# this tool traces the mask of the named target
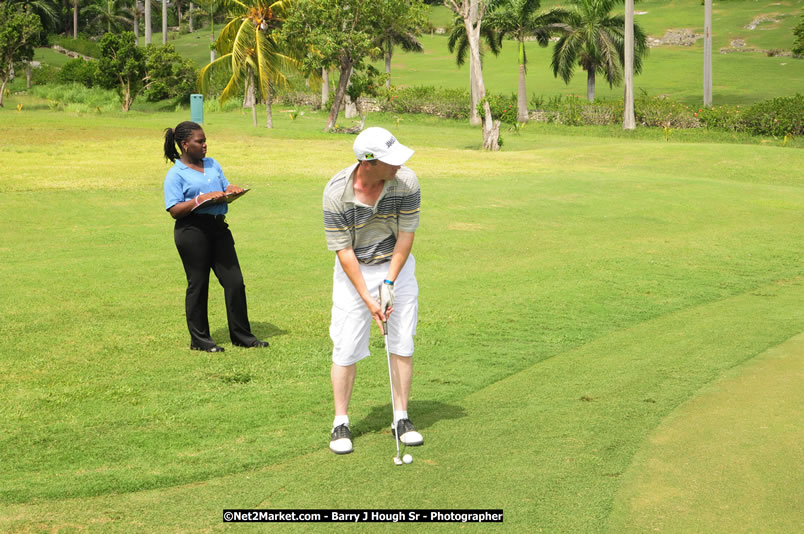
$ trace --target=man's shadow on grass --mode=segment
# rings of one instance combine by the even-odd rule
[[[250,321],[252,333],[260,340],[268,340],[275,337],[287,334],[288,332],[271,323],[263,322]],[[220,327],[213,334],[213,339],[230,341],[228,327]]]
[[[435,401],[415,400],[409,402],[408,411],[417,429],[422,431],[438,421],[448,419],[458,419],[466,416],[465,410],[460,406]],[[388,403],[374,407],[366,417],[350,426],[354,438],[366,433],[381,432],[391,434],[392,411],[389,397]]]

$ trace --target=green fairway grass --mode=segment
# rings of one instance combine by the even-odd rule
[[[804,399],[800,385],[804,375],[804,333],[762,354],[754,360],[727,373],[725,377],[685,404],[662,424],[650,438],[625,476],[626,481],[616,499],[611,525],[614,532],[684,532],[697,531],[716,532],[797,532],[804,523],[799,491],[804,485],[804,477],[800,469],[791,469],[785,459],[801,460],[804,437],[801,422],[801,409]],[[766,480],[775,480],[775,485],[765,484]]]
[[[172,222],[163,207],[162,130],[187,118],[187,113],[74,114],[0,109],[0,154],[6,219],[0,230],[0,419],[3,471],[0,477],[0,531],[181,532],[222,531],[222,508],[504,508],[506,531],[606,532],[624,476],[637,453],[668,416],[725,373],[804,330],[801,242],[804,237],[804,184],[795,169],[804,168],[804,151],[789,146],[695,142],[609,135],[612,130],[531,128],[507,136],[505,153],[481,153],[478,130],[458,122],[408,116],[396,126],[394,116],[371,114],[368,124],[388,127],[417,152],[410,163],[422,183],[422,217],[415,244],[421,298],[411,415],[426,439],[410,466],[394,467],[387,371],[381,338],[374,333],[371,358],[360,364],[351,412],[356,452],[340,458],[326,450],[331,420],[329,313],[333,254],[325,250],[320,199],[327,178],[352,162],[352,136],[322,134],[323,114],[309,113],[294,121],[277,112],[276,129],[252,128],[247,113],[208,113],[204,120],[210,155],[221,162],[230,181],[253,189],[231,207],[229,216],[246,282],[253,331],[273,344],[265,351],[234,348],[227,338],[222,292],[213,281],[209,316],[214,338],[228,350],[223,354],[191,353],[183,314],[184,274],[172,240]],[[364,525],[362,531],[403,530],[400,525]],[[429,525],[428,530],[458,531],[460,525]],[[289,530],[301,532],[316,528],[308,523]],[[798,466],[792,456],[783,458],[791,470]],[[760,483],[775,485],[770,472]]]

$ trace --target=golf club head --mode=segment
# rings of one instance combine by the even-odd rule
[[[395,456],[393,459],[395,465],[403,465],[403,461],[401,460],[399,456]]]

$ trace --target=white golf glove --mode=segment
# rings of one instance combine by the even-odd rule
[[[388,308],[392,308],[394,303],[394,283],[388,280],[384,280],[380,287],[379,293],[380,295],[380,306],[384,314]]]

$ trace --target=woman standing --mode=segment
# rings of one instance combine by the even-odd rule
[[[257,339],[251,332],[247,311],[245,286],[234,246],[234,241],[225,219],[229,205],[221,199],[228,194],[242,193],[244,189],[228,183],[218,162],[206,156],[207,148],[204,131],[197,123],[186,121],[165,130],[164,156],[175,165],[167,173],[164,184],[165,208],[175,220],[174,239],[185,270],[188,283],[185,302],[187,324],[191,338],[190,349],[211,352],[224,352],[211,337],[207,313],[210,268],[214,272],[224,290],[230,337],[234,345],[245,347],[267,347],[269,343]]]

